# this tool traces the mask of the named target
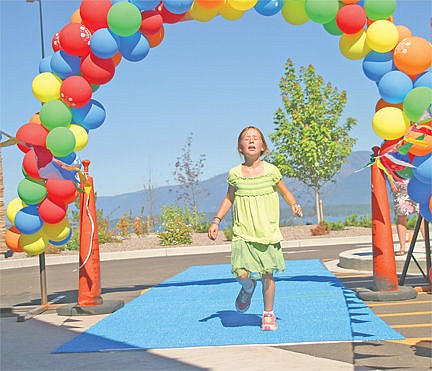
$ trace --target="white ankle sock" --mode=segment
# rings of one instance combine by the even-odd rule
[[[270,315],[274,315],[274,312],[272,311],[264,311],[263,314],[263,316],[267,314]]]

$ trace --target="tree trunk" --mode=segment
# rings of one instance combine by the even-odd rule
[[[0,251],[2,252],[7,250],[6,244],[5,243],[6,223],[5,216],[4,195],[3,169],[2,166],[2,152],[0,147]]]
[[[317,222],[319,225],[322,220],[322,216],[320,204],[320,200],[319,191],[318,187],[315,187],[315,202],[317,218]]]

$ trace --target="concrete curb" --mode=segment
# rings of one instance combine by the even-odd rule
[[[146,249],[126,251],[104,252],[100,252],[100,260],[103,261],[160,257],[200,254],[208,254],[226,252],[231,252],[231,244],[227,244],[202,246],[187,246],[164,248]],[[310,246],[322,246],[357,243],[362,244],[371,242],[371,236],[367,235],[360,236],[327,238],[321,238],[281,241],[282,248],[292,248]],[[22,268],[38,266],[40,260],[36,257],[28,257],[17,259],[6,259],[0,261],[0,270],[7,269]],[[45,261],[45,265],[74,264],[78,264],[78,254],[72,255],[47,255]]]

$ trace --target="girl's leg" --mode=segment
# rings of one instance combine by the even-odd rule
[[[236,299],[235,304],[236,310],[242,313],[248,310],[250,305],[252,296],[256,286],[256,281],[249,278],[249,272],[244,270],[237,279],[242,286],[242,287]]]
[[[249,292],[254,288],[254,284],[253,280],[249,278],[249,274],[245,269],[242,274],[237,278],[238,282],[242,285],[243,289],[247,292]]]
[[[264,274],[262,277],[262,288],[264,303],[264,311],[269,312],[273,311],[275,294],[275,285],[274,278],[272,274]]]
[[[399,252],[403,254],[404,252],[405,254],[406,246],[406,235],[407,231],[406,224],[406,216],[400,215],[397,216],[396,226],[399,240],[400,244],[400,248]]]

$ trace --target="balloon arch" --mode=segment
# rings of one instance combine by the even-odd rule
[[[420,213],[427,220],[432,221],[432,158],[432,131],[430,115],[432,96],[432,74],[429,70],[432,62],[432,46],[426,39],[413,35],[408,27],[395,24],[392,16],[397,0],[271,0],[108,0],[84,0],[72,15],[69,23],[56,33],[52,41],[53,54],[40,61],[39,73],[32,82],[33,95],[43,104],[39,112],[33,115],[28,122],[19,128],[16,134],[17,145],[24,154],[22,165],[23,177],[18,186],[18,197],[11,201],[7,208],[7,217],[13,226],[6,231],[6,244],[12,250],[25,252],[29,255],[38,255],[44,252],[49,243],[61,245],[68,241],[72,233],[67,217],[68,204],[72,203],[79,194],[79,183],[84,179],[81,171],[82,165],[75,153],[87,146],[88,132],[101,126],[105,119],[105,109],[101,103],[91,97],[93,92],[113,78],[117,65],[124,59],[134,62],[144,59],[151,49],[159,45],[164,37],[164,25],[189,20],[205,22],[219,16],[229,20],[239,19],[246,11],[255,11],[264,16],[273,16],[280,12],[288,24],[301,25],[309,20],[321,24],[328,33],[340,37],[340,51],[348,59],[363,60],[363,71],[366,77],[376,82],[381,98],[376,105],[372,125],[374,132],[385,141],[374,161],[390,176],[398,179],[409,178],[408,192],[411,198],[420,204]]]

